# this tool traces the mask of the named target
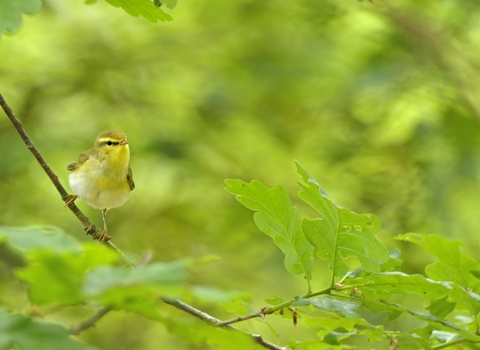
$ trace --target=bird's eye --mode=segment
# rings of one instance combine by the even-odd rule
[[[110,146],[114,143],[110,140],[109,140],[105,143],[109,146]]]

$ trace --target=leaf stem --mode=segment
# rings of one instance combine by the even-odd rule
[[[319,295],[330,294],[331,291],[335,289],[335,287],[334,286],[330,286],[328,287],[323,289],[316,292],[312,292],[303,296],[303,298],[311,298]]]
[[[296,298],[271,307],[266,307],[259,311],[258,314],[261,310],[261,314],[265,315],[272,314],[277,311],[290,306],[294,304],[297,300],[297,298]],[[314,297],[320,295],[328,294],[335,288],[329,287],[328,287],[321,290],[314,292],[309,292],[305,294],[301,297],[306,299]]]

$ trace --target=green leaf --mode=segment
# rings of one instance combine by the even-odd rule
[[[323,317],[314,317],[311,315],[302,315],[301,321],[306,327],[313,328],[321,328],[327,331],[324,333],[326,333],[339,328],[345,329],[347,331],[353,331],[359,328],[370,327],[372,326],[362,317],[356,318],[347,317],[343,318],[329,318],[327,323],[327,319]]]
[[[475,271],[480,271],[480,263],[472,257],[466,255],[460,251],[460,247],[464,245],[463,242],[455,240],[449,241],[439,236],[409,233],[394,237],[397,239],[414,243],[420,246],[426,251],[435,256],[438,260],[426,267],[425,271],[430,278],[437,280],[445,280],[455,282],[464,287],[477,293],[480,293],[480,279],[477,278]]]
[[[335,313],[339,313],[345,317],[357,319],[361,317],[356,313],[362,304],[358,301],[354,300],[344,300],[328,296],[322,296],[324,297],[313,299],[298,298],[292,306],[306,306],[311,305],[316,308],[322,310]]]
[[[43,249],[54,250],[60,252],[75,252],[79,253],[82,249],[80,243],[64,233],[61,229],[52,227],[40,227],[18,228],[14,227],[0,226],[0,241],[5,240],[7,244],[19,252],[24,253],[36,250]]]
[[[442,331],[432,330],[431,336],[432,338],[436,338],[438,341],[442,343],[451,342],[457,339],[459,339],[461,338],[458,334],[450,332]]]
[[[32,301],[39,304],[72,305],[85,300],[82,291],[86,271],[96,266],[113,262],[118,260],[118,255],[114,252],[108,250],[97,244],[85,244],[83,252],[68,252],[60,253],[55,251],[45,250],[37,250],[28,254],[27,259],[29,263],[27,267],[16,270],[17,277],[30,283],[29,294]]]
[[[283,186],[277,185],[272,189],[257,181],[253,181],[249,184],[240,180],[232,180],[228,179],[224,182],[229,186],[225,189],[229,192],[233,193],[238,201],[248,208],[256,212],[254,215],[254,220],[258,228],[267,235],[273,238],[274,242],[282,251],[285,255],[284,265],[289,272],[293,274],[305,274],[307,281],[311,281],[313,266],[312,258],[313,252],[313,247],[307,240],[302,230],[301,219],[297,208],[292,206],[289,198]]]
[[[388,321],[392,321],[395,320],[400,317],[403,313],[403,311],[397,309],[393,309],[391,308],[387,305],[380,301],[376,300],[374,300],[362,299],[363,306],[374,313],[384,313],[388,314]]]
[[[357,335],[357,332],[340,332],[332,331],[325,335],[326,336],[322,339],[328,344],[335,345],[340,345],[340,341],[348,338],[353,335]]]
[[[399,272],[385,272],[352,279],[347,279],[344,283],[348,284],[348,288],[355,288],[361,292],[365,299],[365,307],[370,308],[367,302],[381,299],[388,300],[392,294],[416,294],[424,298],[433,302],[437,302],[448,295],[448,303],[455,303],[457,309],[467,310],[476,314],[480,307],[480,296],[472,292],[453,282],[434,281],[421,275],[410,275]],[[446,312],[448,308],[445,304],[442,312]]]
[[[366,276],[352,279],[348,279],[344,281],[348,288],[357,288],[367,300],[386,299],[390,298],[392,294],[408,294],[410,293],[417,294],[429,300],[434,301],[451,294],[455,291],[455,284],[451,282],[439,282],[428,279],[420,274],[409,275],[401,272],[383,272],[381,273],[370,274]]]
[[[448,321],[439,318],[433,315],[426,313],[413,311],[408,309],[402,305],[396,304],[391,304],[386,303],[391,308],[396,308],[400,310],[405,313],[408,313],[416,318],[420,320],[428,323],[432,326],[437,330],[443,330],[449,332],[454,333],[474,342],[478,342],[478,336],[459,326]]]
[[[81,350],[93,350],[94,348],[78,342],[70,337],[68,329],[58,324],[36,321],[30,319],[22,315],[12,315],[5,311],[0,311],[0,349],[8,349],[12,348],[24,350],[45,350],[58,349]]]
[[[33,14],[41,8],[42,4],[42,0],[0,0],[0,36],[5,31],[10,33],[14,32],[20,28],[22,23],[22,14]]]
[[[172,17],[167,13],[163,11],[160,7],[156,7],[150,0],[105,0],[113,6],[122,8],[126,12],[130,15],[136,17],[140,16],[140,15],[149,21],[155,23],[160,20],[161,21],[171,21]]]
[[[456,303],[451,302],[447,301],[448,297],[449,296],[445,296],[432,302],[427,308],[430,312],[433,315],[439,318],[443,319],[455,309]]]
[[[373,214],[358,214],[334,204],[319,185],[305,170],[297,161],[297,173],[302,177],[303,183],[297,182],[300,187],[299,196],[320,214],[320,218],[303,220],[303,229],[307,238],[318,250],[318,256],[333,263],[334,276],[344,276],[348,271],[347,259],[352,256],[357,257],[364,269],[369,272],[377,272],[381,270],[380,264],[388,260],[389,253],[386,247],[376,239],[375,234],[380,228],[380,221]]]
[[[361,317],[357,318],[345,317],[328,318],[322,317],[313,317],[311,312],[310,314],[303,315],[300,319],[302,324],[311,328],[319,328],[316,331],[317,336],[323,339],[325,343],[340,345],[339,341],[353,335],[357,335],[366,336],[371,341],[375,341],[384,336],[384,326],[373,326]],[[316,348],[322,348],[320,345]],[[336,339],[336,344],[334,341]]]
[[[176,297],[181,291],[180,287],[187,277],[186,270],[187,260],[180,260],[168,263],[161,263],[159,262],[135,269],[123,267],[101,266],[91,271],[88,275],[86,279],[83,291],[87,297],[99,301],[103,304],[113,308],[134,312],[155,320],[161,320],[162,318],[156,307],[160,296],[165,297]]]
[[[173,9],[175,8],[178,2],[178,0],[159,0],[164,4],[168,7],[168,8]]]
[[[275,296],[272,298],[265,299],[265,302],[270,305],[278,305],[284,302],[284,300],[282,298]]]
[[[186,260],[177,261],[166,263],[159,262],[155,263],[135,269],[125,268],[127,267],[101,266],[93,270],[89,273],[86,281],[84,290],[87,295],[92,296],[98,296],[104,293],[108,290],[115,289],[122,289],[132,287],[145,285],[158,286],[162,286],[166,287],[179,285],[184,282],[187,276],[186,271]]]

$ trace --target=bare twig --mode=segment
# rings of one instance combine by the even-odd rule
[[[78,335],[89,328],[93,327],[96,323],[99,320],[109,312],[110,312],[112,308],[106,307],[99,310],[90,318],[79,324],[72,326],[70,330],[70,333],[74,335]]]
[[[177,299],[171,299],[161,298],[164,302],[177,308],[199,319],[204,321],[210,325],[223,328],[232,330],[244,333],[251,337],[255,342],[267,349],[274,350],[288,350],[289,348],[276,345],[263,339],[261,335],[248,333],[233,327],[230,324],[232,320],[226,321],[222,321],[181,301]],[[258,311],[260,312],[234,319],[236,322],[257,317],[262,317],[258,314],[263,310]]]

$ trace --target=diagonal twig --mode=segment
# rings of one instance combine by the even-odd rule
[[[59,193],[63,201],[66,203],[68,207],[79,220],[82,224],[84,231],[94,239],[98,239],[100,237],[102,230],[91,223],[88,219],[73,202],[68,203],[71,197],[60,182],[57,176],[40,153],[26,132],[20,120],[16,117],[14,113],[8,105],[2,95],[0,93],[0,105],[10,120],[27,147],[31,152],[52,182]],[[106,241],[108,246],[113,249],[124,255],[119,249],[108,241]]]
[[[72,326],[70,330],[70,334],[77,335],[78,335],[89,328],[95,326],[96,322],[99,320],[109,312],[113,309],[109,308],[108,306],[97,311],[93,316],[77,325]]]
[[[177,299],[172,299],[162,298],[162,301],[177,308],[178,309],[187,313],[199,319],[204,321],[208,324],[214,326],[232,330],[244,333],[251,337],[255,342],[265,348],[272,350],[288,350],[289,348],[276,345],[263,339],[261,335],[257,334],[254,334],[240,330],[231,326],[229,321],[222,321],[210,315],[187,304]],[[260,312],[249,315],[249,317],[243,317],[243,320],[249,319],[251,318],[260,317],[260,315],[256,315]],[[235,322],[242,321],[235,318]]]

